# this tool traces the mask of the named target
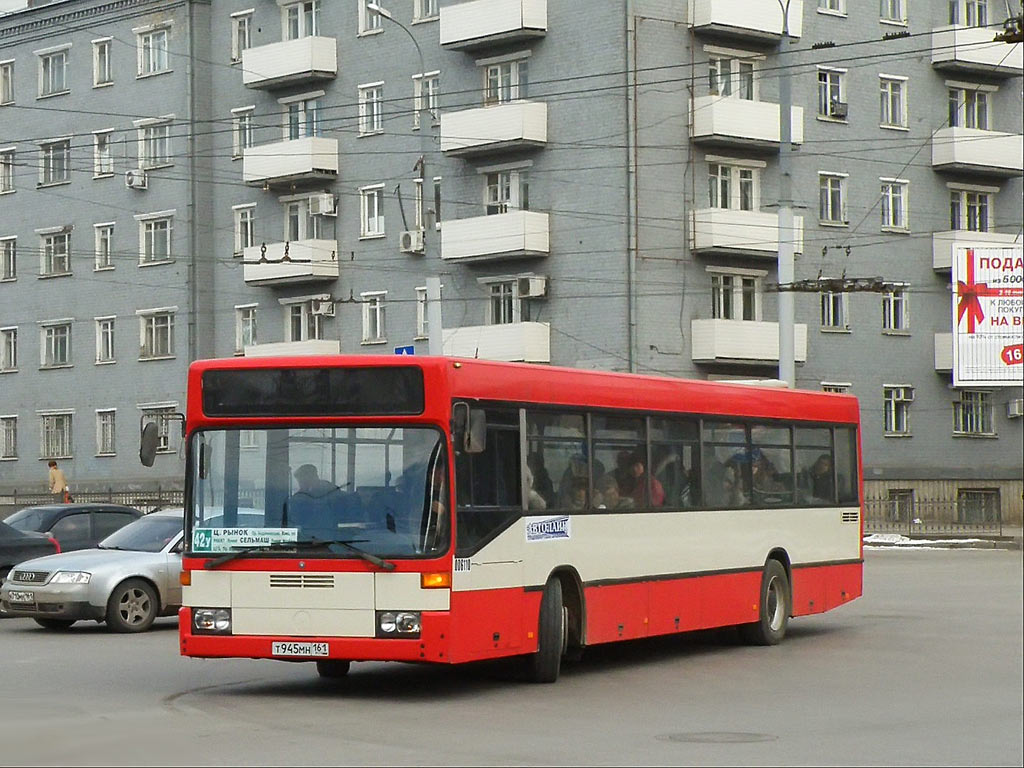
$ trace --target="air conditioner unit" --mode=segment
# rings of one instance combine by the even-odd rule
[[[1019,398],[1008,401],[1006,405],[1006,416],[1011,419],[1024,417],[1024,399]]]
[[[127,188],[144,190],[147,189],[147,175],[145,170],[141,169],[131,169],[126,172],[125,179],[125,183]]]
[[[424,233],[421,229],[401,231],[400,242],[400,251],[404,253],[417,254],[422,254],[424,251]]]
[[[544,276],[528,276],[518,278],[518,294],[520,298],[540,298],[546,296],[547,286],[547,278]]]
[[[835,100],[830,103],[830,116],[839,119],[846,119],[848,115],[848,103],[836,100]]]
[[[315,195],[309,198],[309,211],[311,215],[337,216],[336,205],[336,200],[333,194],[326,193]]]
[[[313,315],[328,317],[335,317],[335,305],[333,299],[313,299],[311,302],[311,311]]]

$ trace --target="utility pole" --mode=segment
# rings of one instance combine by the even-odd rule
[[[783,284],[792,283],[795,271],[794,221],[790,154],[792,150],[792,113],[791,68],[784,64],[780,69],[779,83],[780,117],[779,187],[778,198],[778,259],[777,263],[778,283]],[[795,388],[795,348],[794,331],[795,299],[791,292],[779,292],[778,297],[779,362],[778,371],[779,379],[786,382],[790,388]],[[778,0],[783,13],[782,45],[790,42],[788,17],[791,0]]]

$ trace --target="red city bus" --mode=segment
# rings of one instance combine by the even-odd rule
[[[190,366],[187,407],[186,546],[183,559],[180,649],[185,656],[314,660],[322,677],[344,676],[353,660],[395,660],[452,664],[517,655],[529,679],[554,682],[562,659],[597,644],[734,624],[755,645],[780,642],[790,617],[826,612],[862,594],[861,493],[857,400],[843,395],[529,365],[443,358],[334,356],[203,360]]]

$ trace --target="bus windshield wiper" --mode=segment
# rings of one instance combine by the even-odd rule
[[[305,548],[324,548],[331,549],[336,546],[341,546],[352,552],[362,559],[385,570],[392,570],[396,567],[394,563],[387,561],[360,548],[353,543],[362,540],[324,540],[311,538],[292,542],[276,542],[263,546],[254,546],[241,549],[222,555],[207,562],[204,567],[209,570],[214,569],[226,563],[238,558],[269,551]]]

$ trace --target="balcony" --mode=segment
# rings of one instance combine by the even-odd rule
[[[531,148],[545,145],[547,141],[547,104],[542,102],[517,101],[441,114],[440,145],[443,152],[452,156],[462,156],[481,155],[514,149]]]
[[[550,328],[547,323],[521,322],[506,324],[458,327],[443,329],[443,355],[513,362],[550,363]]]
[[[691,0],[688,4],[688,23],[695,32],[762,42],[776,42],[781,39],[783,31],[783,12],[778,0]],[[803,0],[791,0],[789,8],[789,32],[792,37],[800,37],[802,32]]]
[[[953,247],[957,245],[968,245],[1011,246],[1018,242],[1016,234],[1012,234],[992,232],[956,231],[937,232],[933,234],[933,270],[941,272],[947,272],[951,271]]]
[[[244,150],[243,161],[243,179],[246,183],[276,185],[318,181],[337,178],[339,164],[337,139],[321,137],[306,137],[249,147]]]
[[[549,214],[532,211],[515,210],[500,214],[445,221],[441,225],[441,257],[445,261],[478,260],[543,256],[549,254]]]
[[[474,0],[440,7],[440,45],[446,49],[468,51],[498,44],[503,45],[545,36],[547,31],[547,0]]]
[[[251,48],[243,51],[242,62],[243,85],[256,89],[269,89],[333,79],[337,74],[337,39],[332,37],[310,36]]]
[[[243,254],[243,277],[246,284],[253,285],[272,286],[335,281],[339,276],[339,263],[337,259],[337,243],[330,240],[303,240],[288,243],[278,242],[266,244],[266,252],[262,253],[263,245],[246,248]],[[288,261],[284,260],[286,245],[288,250]]]
[[[244,354],[248,357],[272,357],[295,356],[328,355],[335,355],[340,354],[340,341],[334,340],[311,339],[303,341],[268,343],[245,347]]]
[[[1005,177],[1019,176],[1024,168],[1024,148],[1021,135],[959,127],[938,129],[932,137],[932,165],[934,170]]]
[[[778,322],[713,319],[693,319],[691,323],[691,359],[697,363],[776,364],[779,359]],[[794,324],[794,355],[797,362],[806,362],[807,326],[803,324]]]
[[[736,147],[777,152],[780,145],[780,106],[776,103],[747,100],[733,97],[704,96],[694,99],[691,126],[691,136],[694,142],[710,146]],[[803,144],[803,108],[795,105],[792,109],[792,144]]]
[[[1018,44],[1011,46],[1006,43],[992,41],[999,30],[994,27],[983,28],[948,26],[934,29],[931,36],[932,64],[934,68],[949,71],[1003,78],[1021,76],[1024,71],[1023,45]]]
[[[934,333],[934,367],[936,372],[952,372],[953,368],[953,334],[948,332]]]
[[[695,254],[710,254],[715,253],[776,259],[778,255],[778,214],[752,211],[710,208],[692,212],[692,223],[690,235],[691,249]],[[797,215],[794,219],[795,239],[795,253],[803,253],[803,217]]]

